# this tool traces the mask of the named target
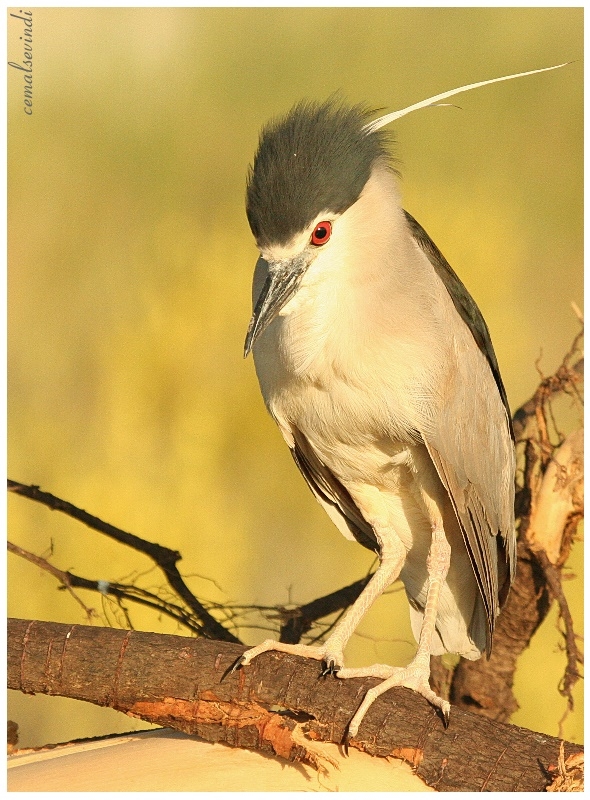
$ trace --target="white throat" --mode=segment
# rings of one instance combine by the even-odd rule
[[[372,321],[376,319],[375,299],[391,297],[396,288],[404,283],[408,276],[400,274],[399,265],[411,262],[412,246],[399,200],[396,177],[385,165],[379,164],[374,169],[358,201],[335,221],[331,240],[318,254],[306,273],[296,294],[282,310],[268,332],[275,340],[275,345],[286,368],[295,375],[312,380],[318,375],[334,370],[350,372],[350,365],[358,362],[358,348],[365,344],[372,331]]]

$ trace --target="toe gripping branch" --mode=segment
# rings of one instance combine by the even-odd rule
[[[328,675],[336,676],[338,672],[342,669],[341,665],[336,664],[336,663],[332,658],[322,662],[322,670],[319,677],[325,677]]]
[[[220,682],[222,682],[230,675],[237,671],[242,665],[245,661],[245,657],[243,653],[227,668],[221,677]]]
[[[321,667],[320,678],[324,678],[330,675],[336,677],[338,673],[342,668],[332,657],[322,661]],[[349,757],[349,748],[351,737],[350,731],[351,725],[355,720],[358,709],[351,718],[345,728],[340,743],[341,751],[345,757]],[[220,680],[224,681],[228,676],[233,674],[239,670],[247,661],[245,652],[239,656],[225,671]],[[448,728],[450,716],[450,708],[443,706],[444,707],[436,706],[437,710],[441,717],[445,728]],[[365,699],[364,696],[359,705],[359,710]],[[356,727],[361,723],[359,719]]]

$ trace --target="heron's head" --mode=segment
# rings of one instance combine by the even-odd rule
[[[472,83],[439,94],[368,122],[369,110],[363,106],[349,106],[330,100],[320,104],[307,102],[298,103],[284,118],[269,123],[262,131],[258,148],[248,180],[246,205],[248,219],[262,257],[268,264],[268,276],[256,304],[246,337],[245,356],[249,352],[255,340],[295,294],[305,273],[313,261],[329,250],[337,236],[339,219],[357,202],[379,163],[390,163],[384,127],[416,110],[439,105],[455,95],[491,84],[561,68],[567,64],[553,66]],[[353,231],[349,229],[344,249],[353,235],[361,233],[358,221]]]
[[[381,162],[385,168],[391,164],[389,145],[391,137],[386,131],[368,129],[370,111],[362,106],[347,106],[331,99],[323,103],[299,102],[285,117],[271,122],[262,130],[258,148],[248,179],[246,199],[247,217],[261,255],[268,265],[268,276],[256,304],[245,343],[245,356],[249,353],[256,339],[296,293],[304,275],[316,257],[329,257],[330,249],[339,234],[339,220],[358,200],[376,165]]]

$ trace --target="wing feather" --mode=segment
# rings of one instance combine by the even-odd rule
[[[514,458],[513,435],[507,398],[487,326],[474,300],[422,227],[406,211],[406,218],[415,241],[426,255],[448,292],[459,315],[471,333],[478,349],[470,348],[459,368],[463,372],[454,383],[454,387],[429,431],[420,432],[441,480],[448,492],[461,528],[485,610],[487,625],[487,648],[489,653],[495,620],[507,592],[506,582],[513,579],[516,560],[516,538],[514,528]],[[482,355],[490,371],[482,369]]]
[[[413,238],[426,255],[439,277],[443,282],[458,312],[465,323],[469,328],[479,348],[485,356],[492,372],[503,404],[506,410],[511,437],[514,438],[508,401],[488,327],[477,305],[460,279],[421,225],[406,211],[404,211]]]
[[[378,544],[372,528],[366,521],[346,489],[319,458],[305,436],[297,428],[291,428],[294,444],[291,448],[291,453],[297,465],[313,493],[342,533],[349,538],[351,533],[353,538],[368,549],[378,552]]]

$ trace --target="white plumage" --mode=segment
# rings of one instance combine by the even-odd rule
[[[453,507],[425,447],[412,432],[427,440],[436,437],[440,419],[448,416],[461,423],[460,436],[478,448],[485,441],[486,452],[477,465],[480,484],[500,483],[497,501],[511,514],[513,458],[505,411],[493,377],[467,326],[462,323],[443,283],[424,254],[411,237],[397,195],[395,174],[384,165],[377,166],[358,201],[339,218],[331,242],[317,255],[293,298],[285,305],[252,349],[264,401],[291,449],[297,438],[353,497],[367,486],[378,486],[390,526],[408,554],[400,574],[411,603],[413,632],[418,640],[427,587],[426,559],[431,537],[431,523],[418,497],[429,488],[442,506],[445,533],[452,549],[451,567],[441,591],[432,653],[452,652],[476,659],[486,647],[486,616]],[[340,513],[319,496],[320,501],[344,535],[353,538]],[[256,300],[265,281],[265,260],[258,261],[253,294]],[[283,258],[296,254],[307,239],[307,234],[279,254]],[[505,433],[495,453],[487,450],[502,429]],[[365,519],[375,511],[368,500],[360,512]],[[270,250],[262,255],[272,262],[274,254]],[[318,217],[330,218],[324,210]]]

